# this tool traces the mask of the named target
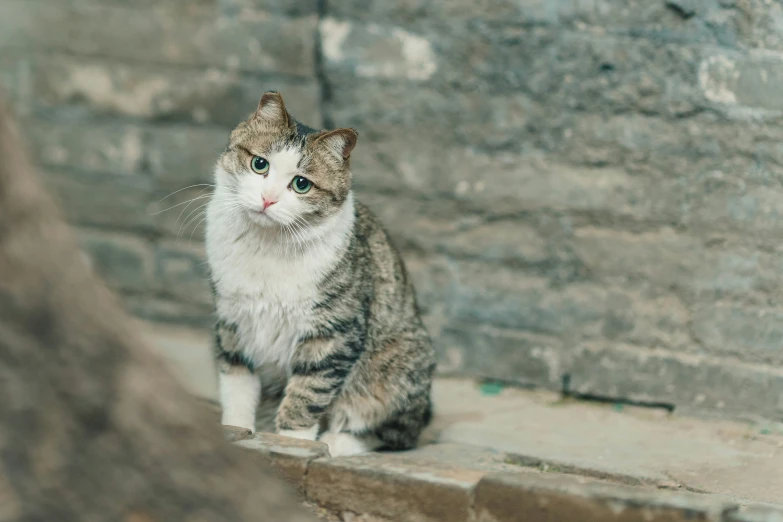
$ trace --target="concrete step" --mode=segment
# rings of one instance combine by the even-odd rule
[[[515,460],[503,452],[454,443],[430,444],[409,452],[371,454],[346,458],[330,458],[323,443],[295,440],[268,433],[252,434],[232,432],[231,439],[246,437],[236,443],[280,471],[283,477],[298,489],[310,506],[325,520],[377,522],[576,522],[651,522],[705,521],[722,522],[783,522],[783,507],[733,501],[723,496],[666,490],[652,485],[630,486],[608,479],[600,479],[514,464]]]

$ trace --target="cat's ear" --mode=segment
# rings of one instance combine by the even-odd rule
[[[352,151],[356,145],[358,138],[358,134],[354,129],[348,128],[344,128],[331,131],[325,132],[317,136],[314,143],[319,146],[327,148],[333,155],[339,159],[346,160],[349,158]]]
[[[275,91],[270,91],[264,93],[258,105],[254,118],[265,123],[273,125],[281,125],[286,127],[290,126],[290,119],[281,94]]]

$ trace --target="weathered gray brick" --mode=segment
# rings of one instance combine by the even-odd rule
[[[314,80],[294,80],[268,75],[260,78],[213,67],[206,70],[168,67],[149,64],[129,64],[107,59],[76,57],[60,55],[41,55],[31,60],[30,75],[36,104],[50,113],[82,114],[104,116],[126,116],[164,122],[174,121],[215,124],[230,128],[251,114],[264,91],[273,90],[281,91],[297,117],[313,126],[321,126],[318,88]]]
[[[723,359],[711,356],[707,353],[686,354],[662,350],[644,350],[633,346],[599,341],[579,344],[569,351],[571,391],[607,397],[619,397],[642,402],[674,404],[681,413],[706,410],[736,417],[758,415],[777,419],[783,413],[783,397],[768,391],[783,387],[783,372],[773,367],[740,363],[734,358]]]
[[[767,184],[745,183],[741,176],[728,170],[705,173],[688,185],[682,184],[689,204],[684,209],[683,221],[695,230],[724,230],[764,240],[779,237],[783,220],[783,189],[778,185],[773,183]]]
[[[138,175],[119,175],[49,168],[44,171],[44,179],[47,187],[61,204],[70,223],[80,225],[90,225],[125,230],[131,230],[148,233],[154,231],[155,225],[150,206],[154,193],[153,183],[150,178]]]
[[[725,1],[727,7],[736,9],[738,15],[744,18],[737,21],[741,36],[739,42],[743,48],[758,49],[769,49],[783,52],[783,37],[780,32],[780,27],[783,22],[783,7],[780,3],[763,0],[754,0],[736,1]]]
[[[574,231],[574,252],[592,275],[609,279],[647,281],[665,287],[677,287],[705,298],[726,294],[744,294],[757,291],[771,292],[780,286],[778,273],[781,262],[780,255],[763,252],[744,246],[738,238],[728,242],[724,235],[715,247],[709,245],[711,239],[678,233],[668,227],[653,232],[635,233],[620,230],[590,227]]]
[[[743,3],[748,7],[753,6],[751,12],[744,12],[732,5],[717,1],[691,2],[696,8],[685,8],[685,12],[676,6],[685,2],[650,2],[643,0],[594,0],[589,2],[569,0],[543,0],[527,1],[497,0],[437,2],[425,2],[417,0],[394,2],[352,0],[331,4],[328,12],[333,16],[360,21],[386,20],[403,25],[413,25],[431,29],[442,27],[437,21],[447,20],[450,26],[465,29],[459,22],[470,23],[467,28],[475,30],[476,25],[486,24],[486,30],[507,26],[548,26],[595,33],[606,32],[643,37],[657,41],[718,43],[722,45],[732,45],[746,33],[747,25],[742,23],[744,16],[766,17],[772,9],[764,9],[762,0]]]
[[[589,285],[572,285],[555,292],[549,292],[549,281],[543,277],[527,275],[514,270],[490,267],[477,263],[461,263],[458,268],[456,285],[448,296],[450,304],[450,314],[453,319],[460,322],[486,324],[541,333],[552,333],[566,336],[593,337],[599,334],[605,311],[596,302],[598,298],[604,299],[602,288]]]
[[[699,81],[706,97],[715,103],[778,111],[783,110],[783,95],[779,87],[783,80],[783,53],[765,50],[742,54],[737,52],[717,54],[705,57],[699,68]]]
[[[623,283],[615,285],[585,281],[553,286],[549,278],[531,271],[489,265],[478,262],[455,262],[436,257],[405,254],[405,259],[414,280],[428,323],[436,338],[445,330],[462,324],[461,328],[488,326],[515,331],[552,336],[569,343],[585,339],[604,339],[646,347],[661,347],[692,351],[696,349],[689,332],[690,311],[678,298],[670,293],[640,286],[635,288]],[[505,343],[501,337],[497,342]]]
[[[185,240],[178,242],[165,241],[155,247],[155,284],[159,292],[163,293],[172,298],[185,302],[208,306],[213,304],[208,282],[208,269],[203,247]]]
[[[15,112],[19,115],[24,115],[29,108],[30,90],[30,69],[29,60],[19,57],[3,56],[0,60],[0,89],[3,93],[14,105]]]
[[[475,325],[463,326],[457,324],[443,329],[435,339],[435,343],[438,353],[438,372],[445,375],[455,375],[494,379],[521,385],[533,385],[553,389],[560,387],[562,376],[567,370],[565,363],[565,350],[561,341],[556,338],[515,331]]]
[[[213,308],[209,306],[174,300],[163,297],[130,295],[124,298],[125,305],[129,312],[143,319],[158,322],[184,325],[200,329],[211,329],[214,323]]]
[[[31,3],[21,0],[6,0],[0,6],[0,49],[15,51],[57,51],[129,60],[203,67],[216,66],[258,72],[274,72],[310,76],[314,74],[315,44],[315,16],[291,18],[260,13],[249,17],[229,18],[216,15],[215,9],[196,5],[162,7],[153,9],[95,4]]]
[[[755,306],[740,302],[716,303],[703,303],[693,315],[693,331],[701,346],[709,353],[731,355],[743,360],[780,366],[783,362],[783,310],[776,306]]]
[[[447,253],[453,256],[516,264],[541,264],[549,258],[546,242],[533,226],[514,219],[501,219],[488,221],[479,214],[464,212],[456,202],[449,200],[432,201],[381,195],[366,191],[359,194],[359,200],[368,206],[380,218],[400,247]]]
[[[319,12],[318,0],[212,0],[217,2],[225,12],[232,13],[241,13],[247,10],[258,10],[278,14],[282,14],[292,16],[313,15]]]
[[[537,99],[554,117],[565,109],[596,112],[633,110],[674,115],[691,113],[706,103],[698,78],[698,62],[704,51],[699,47],[669,44],[626,36],[562,31],[548,28],[492,27],[439,29],[417,33],[391,26],[381,26],[328,17],[320,25],[324,46],[325,69],[330,81],[342,89],[356,90],[363,96],[382,98],[383,85],[371,89],[359,87],[351,89],[353,78],[407,80],[433,86],[441,92],[457,89],[482,94],[486,97],[522,93]],[[488,117],[488,111],[475,110],[463,113],[463,119]],[[405,50],[414,47],[420,49],[412,60]],[[405,100],[416,99],[419,95],[409,89]],[[352,46],[355,40],[366,42],[361,48]],[[463,38],[466,30],[473,34],[470,39]]]
[[[143,156],[142,130],[136,126],[117,123],[62,123],[48,120],[34,119],[26,122],[25,129],[35,153],[36,161],[48,167],[70,167],[89,171],[131,176],[141,171]]]
[[[465,208],[501,214],[546,209],[613,212],[622,215],[641,218],[659,216],[658,207],[671,206],[670,202],[663,199],[651,201],[645,196],[654,185],[655,179],[635,178],[622,170],[614,168],[587,168],[552,162],[538,154],[521,154],[510,152],[483,153],[467,148],[447,147],[423,130],[404,132],[400,129],[386,128],[383,137],[375,141],[360,142],[352,159],[356,185],[360,191],[405,189],[434,198],[453,198],[462,202]],[[389,151],[404,151],[404,154],[390,154]]]
[[[137,292],[146,290],[150,285],[152,277],[153,259],[152,247],[149,243],[137,237],[124,234],[110,233],[92,230],[83,229],[78,232],[78,237],[83,248],[90,258],[92,267],[112,288]]]
[[[405,79],[415,81],[429,80],[437,70],[436,56],[431,43],[425,36],[411,32],[401,27],[388,26],[371,23],[359,24],[327,16],[319,22],[319,30],[321,37],[323,54],[327,64],[332,64],[343,68],[348,67],[359,77]],[[344,44],[351,41],[350,45]]]
[[[100,5],[105,4],[122,7],[142,7],[146,8],[160,6],[161,3],[157,0],[64,0],[76,6],[81,6]],[[197,6],[198,8],[207,7],[213,8],[217,6],[220,0],[167,0],[166,6],[176,6],[178,9]]]
[[[214,167],[220,154],[224,151],[228,143],[230,131],[226,129],[189,127],[168,127],[160,129],[150,129],[146,135],[146,157],[150,170],[157,179],[160,189],[174,191],[197,183],[212,183]]]

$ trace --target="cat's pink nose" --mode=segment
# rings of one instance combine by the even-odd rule
[[[263,205],[263,209],[264,211],[270,206],[276,203],[277,201],[270,200],[264,199],[262,196]]]

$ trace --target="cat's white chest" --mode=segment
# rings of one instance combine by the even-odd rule
[[[287,252],[282,255],[277,243],[240,233],[218,215],[213,215],[208,221],[206,243],[208,259],[216,292],[216,311],[219,318],[237,325],[241,348],[246,355],[257,364],[277,364],[287,367],[299,340],[312,331],[314,320],[314,306],[318,298],[318,282],[333,269],[346,245],[349,227],[343,226],[333,238],[327,235],[324,241],[299,253]]]
[[[235,245],[226,255],[209,256],[218,297],[216,303],[218,316],[237,325],[243,351],[257,364],[275,363],[286,366],[299,340],[312,326],[312,312],[317,293],[317,283],[308,273],[308,266],[300,260],[285,260],[276,256],[270,256]]]

